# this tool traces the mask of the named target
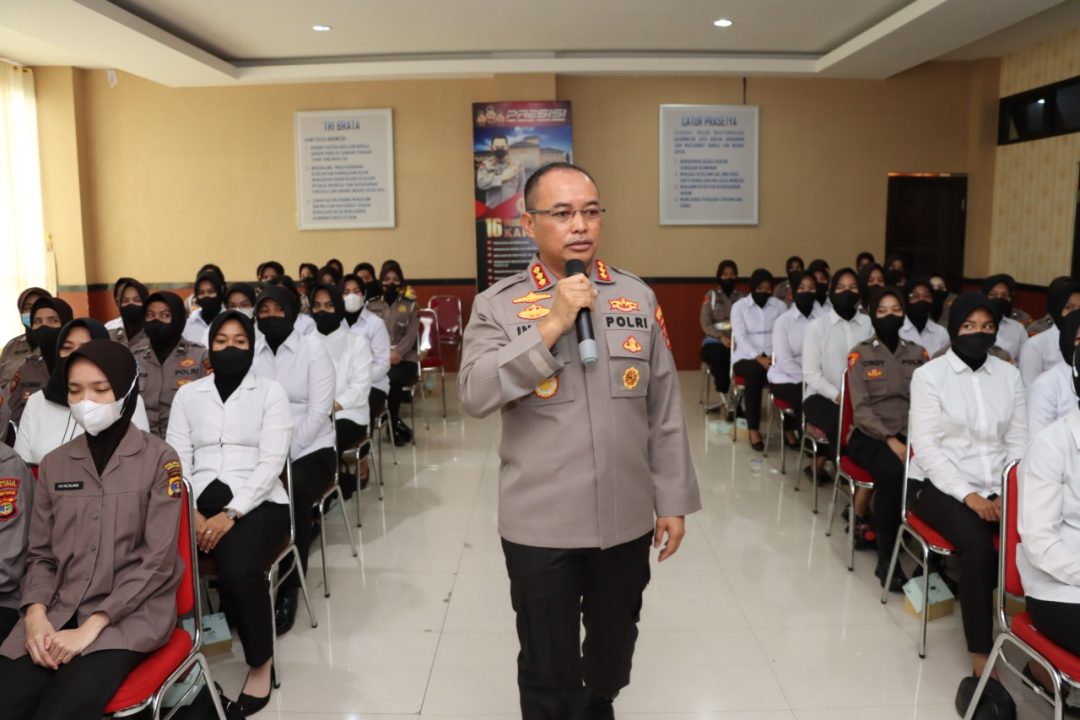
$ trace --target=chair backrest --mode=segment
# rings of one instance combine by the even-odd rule
[[[440,330],[440,341],[456,341],[460,338],[462,331],[463,318],[462,304],[459,297],[451,295],[435,295],[428,301],[428,308],[436,313]]]
[[[999,561],[1002,566],[1003,574],[999,587],[1004,587],[1009,594],[1020,596],[1024,594],[1022,582],[1017,566],[1016,552],[1021,540],[1018,529],[1018,462],[1014,461],[1007,466],[1003,472],[1002,507],[1002,521],[1005,541],[1000,549],[1000,557]]]
[[[433,364],[441,364],[442,358],[441,343],[439,331],[439,319],[436,311],[426,308],[418,310],[419,323],[418,346],[422,365]]]

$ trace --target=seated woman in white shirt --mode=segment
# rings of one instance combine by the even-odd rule
[[[886,283],[884,267],[877,263],[871,263],[863,266],[858,272],[858,281],[860,300],[860,312],[863,314],[869,314],[868,308],[870,295],[874,288],[879,287],[885,287]]]
[[[947,330],[931,318],[934,298],[933,290],[928,279],[917,276],[910,278],[905,290],[907,294],[906,309],[906,318],[899,335],[903,339],[921,345],[932,358],[950,343]]]
[[[336,375],[336,384],[334,405],[339,452],[354,448],[367,437],[367,426],[369,419],[368,400],[371,387],[372,353],[366,337],[352,332],[345,321],[345,309],[342,297],[334,285],[325,284],[316,286],[312,295],[312,316],[324,345],[334,364]],[[344,468],[339,478],[344,498],[348,499],[358,489],[357,476]]]
[[[308,553],[313,534],[312,507],[331,485],[337,462],[333,447],[335,438],[332,416],[336,385],[336,375],[333,363],[318,335],[303,335],[296,325],[297,302],[293,294],[280,285],[268,285],[256,304],[257,323],[262,334],[256,341],[253,371],[255,376],[280,383],[289,398],[293,416],[293,428],[290,451],[292,461],[293,493],[296,527],[296,542],[304,572],[306,573]],[[275,609],[278,635],[285,633],[295,621],[300,580],[298,573],[290,573],[282,585]]]
[[[745,379],[743,398],[751,445],[758,453],[765,449],[760,429],[761,409],[763,389],[767,382],[767,372],[771,364],[773,329],[775,322],[788,309],[784,303],[773,296],[773,279],[769,270],[757,269],[752,273],[750,281],[751,294],[735,303],[731,311],[732,338],[734,345],[733,354],[733,375]]]
[[[1073,394],[1072,369],[1071,363],[1074,351],[1080,336],[1080,313],[1073,313],[1061,319],[1060,330],[1055,328],[1058,341],[1056,345],[1057,354],[1057,363],[1027,386],[1027,415],[1029,440],[1033,440],[1043,429],[1070,412],[1076,404]]]
[[[785,417],[785,439],[789,447],[798,448],[795,431],[801,423],[802,403],[802,357],[805,332],[811,321],[823,312],[816,300],[816,279],[812,273],[795,272],[789,277],[793,294],[792,306],[774,323],[772,341],[773,361],[767,375],[772,394],[792,407],[794,418]]]
[[[1000,318],[997,336],[997,346],[1007,353],[1014,364],[1018,362],[1025,342],[1027,338],[1027,331],[1023,324],[1013,318],[1013,304],[1016,292],[1016,281],[1009,274],[1000,274],[986,278],[982,284],[982,292],[995,303]]]
[[[221,311],[224,303],[225,287],[220,277],[215,272],[204,272],[197,277],[194,287],[195,302],[199,309],[191,311],[182,336],[189,342],[203,345],[207,342],[208,330],[211,322]]]
[[[915,371],[911,385],[911,447],[926,479],[913,507],[915,514],[957,547],[962,620],[968,651],[972,654],[974,673],[981,675],[993,642],[992,593],[997,583],[997,558],[993,540],[999,528],[1001,473],[1008,461],[1022,457],[1027,439],[1024,387],[1016,367],[989,354],[996,340],[995,304],[982,293],[964,293],[953,304],[949,314],[950,351]]]
[[[1063,318],[1080,308],[1080,284],[1071,278],[1065,277],[1054,280],[1048,288],[1047,303],[1048,315],[1052,322],[1049,327],[1040,332],[1037,328],[1046,325],[1044,320],[1037,321],[1029,327],[1029,337],[1022,347],[1019,360],[1019,368],[1025,384],[1030,387],[1040,375],[1062,362],[1059,352],[1060,329]]]
[[[226,296],[225,306],[226,310],[236,310],[250,319],[254,320],[254,308],[257,297],[255,290],[249,283],[235,283],[229,286]]]
[[[272,616],[266,571],[289,536],[288,495],[280,479],[289,451],[292,417],[288,396],[277,382],[256,376],[251,370],[255,344],[253,321],[236,311],[225,311],[211,322],[211,347],[209,357],[214,373],[181,387],[174,398],[166,442],[177,451],[185,475],[191,482],[196,503],[195,524],[199,549],[214,558],[222,604],[231,625],[236,628],[250,670],[238,702],[245,717],[263,708],[268,702],[272,684],[273,640]]]
[[[359,275],[354,274],[343,277],[343,300],[345,311],[345,319],[352,332],[361,336],[367,340],[372,354],[371,383],[368,400],[369,416],[368,427],[372,426],[385,407],[390,385],[388,373],[391,367],[391,346],[389,333],[383,320],[377,315],[366,309],[367,285]],[[360,489],[366,489],[368,474],[367,470],[368,458],[364,457],[358,472]]]
[[[58,335],[56,353],[45,358],[50,371],[49,378],[44,388],[30,396],[27,402],[15,441],[14,450],[27,465],[37,466],[47,454],[83,433],[83,428],[75,421],[68,404],[68,392],[66,378],[66,359],[76,350],[93,339],[110,340],[110,332],[99,322],[89,318],[78,318],[66,324]],[[149,432],[149,425],[143,398],[136,394],[137,400],[131,423],[141,430]]]

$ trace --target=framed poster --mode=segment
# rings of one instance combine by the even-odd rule
[[[758,221],[759,108],[755,106],[687,105],[660,105],[660,225],[756,225]]]
[[[392,109],[380,109],[297,112],[295,118],[298,226],[302,230],[373,228],[393,228],[395,223],[393,131]]]

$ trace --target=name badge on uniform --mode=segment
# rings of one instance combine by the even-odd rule
[[[83,481],[69,481],[65,482],[54,483],[54,490],[59,491],[66,491],[79,490],[83,489],[84,485]]]

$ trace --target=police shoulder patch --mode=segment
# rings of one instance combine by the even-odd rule
[[[848,356],[848,367],[852,369],[861,357],[860,353],[856,351],[851,351]]]
[[[662,332],[667,348],[670,350],[672,346],[663,315],[661,306],[658,303],[654,316]]]
[[[0,478],[0,522],[6,522],[12,520],[18,516],[20,511],[17,502],[18,491],[21,481],[19,478],[10,477]]]

